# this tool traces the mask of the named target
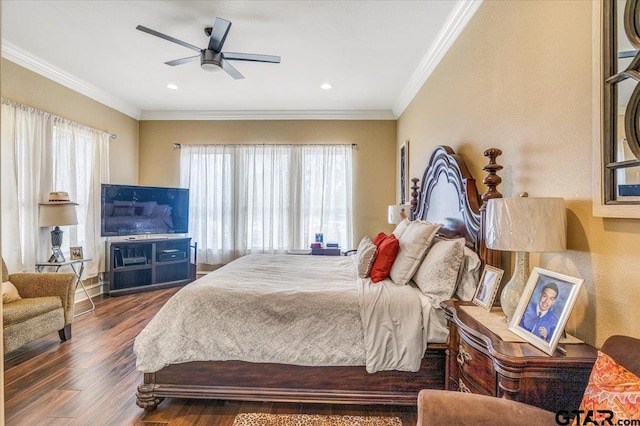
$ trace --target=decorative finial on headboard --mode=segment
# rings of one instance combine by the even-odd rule
[[[418,185],[419,179],[417,178],[412,178],[411,181],[412,183],[411,190],[412,188],[411,197],[410,205],[411,203],[410,212],[410,220],[413,220],[415,217],[418,201],[417,199],[419,194],[418,191],[419,187]]]
[[[489,163],[482,168],[489,173],[482,181],[487,186],[487,190],[481,195],[482,204],[480,208],[481,218],[481,222],[480,231],[482,235],[480,249],[480,257],[484,260],[485,264],[496,266],[501,265],[501,252],[487,248],[484,238],[486,231],[486,209],[488,201],[495,198],[502,198],[502,194],[495,188],[503,181],[501,177],[496,173],[504,167],[496,163],[496,158],[502,154],[502,150],[495,148],[491,148],[484,151],[484,156],[489,158]]]
[[[484,156],[489,158],[489,163],[482,168],[489,173],[483,180],[483,182],[487,187],[486,192],[481,195],[481,197],[483,204],[482,208],[484,208],[489,200],[493,198],[502,198],[502,194],[495,188],[502,182],[502,178],[496,174],[499,170],[504,169],[502,165],[496,163],[496,158],[502,154],[502,150],[495,148],[490,148],[484,151]]]

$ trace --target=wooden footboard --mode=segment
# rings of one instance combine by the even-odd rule
[[[137,405],[147,411],[154,410],[164,397],[283,402],[297,402],[363,404],[416,405],[418,391],[425,388],[444,389],[445,344],[434,344],[427,350],[419,372],[384,371],[372,374],[367,373],[364,367],[309,367],[279,364],[263,364],[235,361],[193,362],[168,366],[155,373],[145,373],[143,383],[138,387]]]

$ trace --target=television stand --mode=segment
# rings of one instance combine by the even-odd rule
[[[196,246],[191,246],[191,238],[160,238],[148,239],[106,242],[106,281],[102,292],[110,296],[116,296],[177,286],[185,285],[195,279],[196,265]]]

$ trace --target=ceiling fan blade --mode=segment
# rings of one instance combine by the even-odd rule
[[[244,79],[244,76],[235,68],[227,61],[222,58],[221,63],[222,69],[230,75],[235,79]]]
[[[225,59],[230,60],[237,60],[250,61],[261,62],[276,63],[280,63],[281,59],[280,56],[270,55],[252,54],[242,53],[224,52],[223,55]]]
[[[187,57],[170,61],[165,62],[166,65],[174,66],[183,64],[200,58],[200,54],[195,56]]]
[[[169,41],[191,49],[199,52],[202,50],[195,46],[185,42],[164,34],[148,28],[141,25],[137,25],[136,29]]]
[[[220,52],[225,41],[227,35],[231,26],[231,22],[220,18],[216,17],[213,27],[212,27],[208,49],[216,52]]]

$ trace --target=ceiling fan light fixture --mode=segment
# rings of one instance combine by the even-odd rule
[[[208,72],[217,72],[221,70],[222,55],[211,50],[202,50],[201,59],[201,68]]]
[[[201,69],[208,72],[213,73],[217,72],[221,70],[220,66],[214,63],[207,62],[203,62],[202,64],[201,62]]]

